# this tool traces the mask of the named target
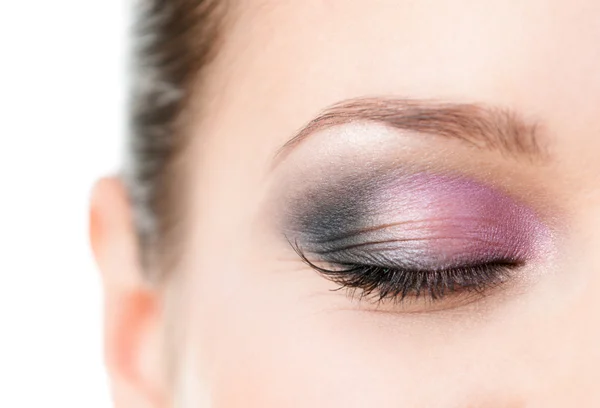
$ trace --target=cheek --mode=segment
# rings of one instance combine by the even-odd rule
[[[385,316],[355,310],[342,292],[329,292],[322,284],[322,280],[308,270],[293,271],[289,264],[247,264],[219,270],[238,281],[237,285],[219,285],[225,278],[212,277],[213,290],[194,289],[194,309],[199,311],[192,325],[191,346],[198,351],[199,389],[206,388],[214,408],[351,407],[376,407],[420,406],[461,407],[485,397],[494,396],[496,403],[509,400],[516,385],[497,376],[515,362],[505,356],[523,357],[508,349],[511,342],[504,339],[501,332],[477,329],[465,334],[468,326],[455,319],[435,321],[413,319],[396,315]],[[480,395],[480,389],[487,389],[485,395]]]
[[[195,320],[191,326],[190,347],[198,349],[199,384],[207,384],[212,408],[228,408],[337,407],[391,406],[389,383],[381,381],[388,376],[397,380],[404,370],[390,370],[379,365],[379,358],[374,357],[369,345],[373,333],[364,333],[355,323],[352,310],[347,312],[348,300],[344,294],[329,292],[330,284],[311,271],[291,261],[273,262],[266,261],[261,263],[245,262],[231,265],[208,278],[198,279],[194,286],[194,300]],[[209,280],[213,290],[205,290]]]

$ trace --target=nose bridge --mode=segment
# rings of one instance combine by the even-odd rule
[[[555,352],[549,355],[551,369],[553,370],[552,379],[548,384],[541,384],[539,399],[541,403],[534,405],[541,407],[600,407],[600,388],[598,371],[600,370],[600,325],[598,321],[598,312],[600,304],[600,296],[595,294],[594,298],[589,298],[575,309],[576,316],[567,318],[564,326],[559,325],[556,329],[557,337]],[[597,290],[600,286],[596,285]]]
[[[587,324],[581,323],[556,330],[564,330],[557,344],[556,352],[548,356],[550,361],[540,374],[540,378],[545,379],[537,383],[537,390],[529,395],[533,397],[526,406],[538,408],[546,408],[587,407],[591,408],[600,407],[600,386],[599,382],[600,358],[599,346],[600,334],[597,324]],[[551,370],[550,376],[546,370]]]
[[[547,315],[541,318],[547,319],[544,326],[547,333],[542,340],[553,345],[544,352],[545,364],[540,364],[540,377],[552,379],[546,383],[539,382],[535,400],[530,406],[537,407],[600,407],[600,217],[600,207],[590,210],[584,224],[572,234],[577,235],[572,246],[567,246],[568,258],[560,267],[558,273],[565,285],[560,286]],[[542,371],[548,369],[551,373]]]

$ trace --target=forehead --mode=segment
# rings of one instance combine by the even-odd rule
[[[543,81],[557,77],[572,80],[585,80],[588,85],[597,66],[600,47],[600,3],[593,0],[578,0],[571,2],[556,0],[492,0],[483,2],[473,0],[435,1],[362,0],[324,0],[280,1],[248,0],[239,7],[232,31],[228,37],[229,48],[239,60],[251,64],[240,66],[242,70],[255,67],[272,74],[274,81],[285,75],[300,75],[306,78],[300,86],[310,85],[310,78],[317,80],[326,77],[359,90],[358,82],[365,82],[364,87],[371,91],[389,91],[391,85],[396,92],[418,81],[421,92],[438,94],[442,92],[468,92],[471,86],[483,91],[509,86],[509,82],[527,79],[532,88]]]

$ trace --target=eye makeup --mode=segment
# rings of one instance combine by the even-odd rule
[[[411,172],[400,170],[381,171],[374,175],[354,174],[332,183],[326,188],[315,186],[300,197],[293,198],[284,222],[286,236],[304,260],[325,276],[349,288],[360,289],[381,298],[392,296],[426,296],[439,299],[447,294],[465,289],[483,291],[487,285],[495,285],[507,280],[512,271],[542,256],[550,238],[549,230],[532,209],[501,191],[466,176],[428,172]]]

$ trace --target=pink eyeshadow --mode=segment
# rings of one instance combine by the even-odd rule
[[[534,256],[538,247],[548,240],[550,233],[532,209],[502,192],[465,177],[419,173],[389,180],[378,188],[380,193],[370,194],[375,212],[370,219],[375,224],[398,224],[386,231],[385,235],[393,235],[403,242],[403,249],[417,252],[444,263],[464,262],[466,257],[493,257],[528,258]]]

